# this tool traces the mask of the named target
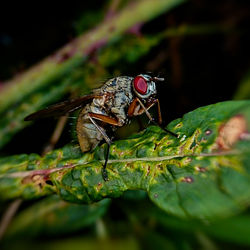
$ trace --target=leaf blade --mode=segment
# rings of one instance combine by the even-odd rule
[[[109,181],[105,182],[102,178],[101,170],[104,160],[105,145],[98,147],[95,151],[82,155],[79,150],[71,146],[51,152],[42,158],[34,157],[29,160],[29,156],[23,156],[12,164],[12,168],[5,168],[11,158],[0,161],[0,187],[2,198],[12,198],[22,196],[26,198],[32,198],[42,195],[48,195],[56,191],[64,200],[80,203],[90,203],[108,197],[117,198],[126,190],[141,189],[147,191],[151,200],[157,205],[167,212],[182,217],[190,217],[204,219],[227,216],[238,212],[246,207],[250,199],[250,165],[250,141],[246,138],[240,138],[241,134],[246,136],[250,126],[250,101],[232,101],[202,107],[186,114],[182,119],[178,119],[169,124],[168,129],[180,135],[178,140],[170,135],[166,134],[157,127],[150,127],[144,131],[125,140],[117,141],[111,147],[107,171],[108,170]],[[39,162],[39,169],[23,172],[29,165],[36,166],[36,162]],[[236,132],[241,132],[234,142],[227,140]],[[246,124],[242,132],[238,122]],[[236,131],[233,122],[237,122]],[[47,183],[48,178],[53,185]],[[15,167],[19,172],[13,172]],[[26,178],[27,182],[22,181]]]

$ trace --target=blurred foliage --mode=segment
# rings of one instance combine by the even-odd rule
[[[248,72],[244,77],[241,82],[238,89],[235,94],[234,97],[234,99],[238,100],[249,99],[250,97],[250,72]]]
[[[16,237],[17,238],[22,238],[29,235],[31,237],[36,237],[40,235],[45,235],[49,236],[65,234],[71,233],[88,226],[94,223],[96,220],[104,215],[108,209],[109,201],[108,199],[102,201],[91,205],[81,205],[68,203],[60,200],[58,196],[52,196],[37,202],[20,213],[18,215],[13,221],[6,234],[6,238]],[[66,228],[65,225],[69,225]]]
[[[40,5],[42,16],[36,12],[25,12],[25,5],[2,12],[1,21],[9,30],[0,30],[0,147],[1,197],[10,198],[21,197],[36,199],[31,201],[24,201],[11,222],[0,244],[0,249],[59,249],[249,249],[250,214],[247,208],[249,204],[249,157],[247,136],[232,147],[241,153],[205,156],[197,156],[208,153],[216,145],[230,151],[232,145],[222,136],[223,126],[237,114],[244,114],[249,123],[249,102],[232,102],[204,107],[191,112],[187,112],[201,106],[230,99],[249,99],[250,93],[249,68],[250,37],[249,32],[249,2],[233,0],[219,2],[170,0],[143,1],[113,0],[100,3],[95,1],[70,4],[62,8]],[[111,161],[133,156],[140,157],[151,157],[154,152],[180,156],[180,149],[189,157],[166,159],[161,163],[167,164],[172,161],[171,176],[163,177],[159,168],[150,182],[140,174],[145,174],[144,163],[131,162],[131,171],[124,171],[123,163],[112,163],[109,167],[109,175],[113,182],[104,183],[105,191],[93,190],[98,183],[103,183],[100,173],[105,145],[98,148],[92,153],[82,155],[75,141],[71,143],[74,126],[68,124],[55,150],[42,157],[39,156],[53,131],[55,124],[54,120],[29,123],[22,121],[26,115],[55,102],[87,93],[111,77],[121,75],[134,75],[147,71],[166,76],[168,86],[159,86],[159,95],[165,123],[187,114],[181,119],[174,120],[168,127],[183,135],[179,143],[155,127],[150,128],[125,140],[116,141],[112,148]],[[70,162],[79,164],[80,175],[87,192],[82,196],[77,180],[72,182],[71,174],[76,177],[78,172],[66,168],[61,176],[56,172],[51,174],[52,179],[44,182],[43,178],[30,179],[27,171],[45,170],[53,166],[61,167]],[[122,128],[116,137],[122,138],[139,129],[139,125],[135,121],[129,127]],[[99,199],[108,196],[121,196],[113,200],[106,199],[90,205],[68,203],[62,199],[81,202]],[[8,211],[9,202],[1,200],[0,212]],[[173,145],[153,151],[156,142],[160,147],[173,141]],[[211,135],[203,135],[207,128],[212,129]],[[12,80],[3,83],[10,75],[15,75]],[[139,190],[124,190],[141,188],[147,191]],[[5,179],[7,173],[13,177]],[[176,199],[182,201],[175,206]],[[16,173],[26,175],[15,177]],[[192,156],[193,149],[198,155]],[[68,118],[74,122],[75,116]],[[51,195],[57,192],[62,196]],[[14,18],[8,18],[10,12]],[[56,50],[66,43],[64,48]],[[176,127],[181,121],[182,127]],[[154,204],[148,199],[148,193]],[[157,180],[155,187],[152,180]],[[58,161],[59,155],[64,157]],[[80,165],[90,161],[88,165]],[[118,154],[125,152],[124,156]]]
[[[155,6],[151,1],[139,2],[134,10],[137,14],[129,13],[130,6],[125,7],[116,18],[116,23],[112,23],[112,19],[108,19],[92,31],[85,33],[51,56],[32,68],[21,76],[18,76],[6,85],[6,86],[0,93],[0,114],[2,118],[0,121],[0,148],[4,146],[19,131],[29,124],[23,121],[24,117],[38,109],[44,107],[71,92],[84,93],[88,93],[91,85],[94,88],[93,82],[100,83],[100,79],[107,79],[107,70],[111,65],[119,67],[119,63],[127,63],[134,62],[148,51],[157,41],[157,39],[144,39],[126,38],[121,39],[120,33],[127,29],[160,13],[165,9],[170,9],[183,0],[177,1],[161,1]],[[101,52],[100,59],[97,59],[96,51],[100,50],[104,45],[112,43],[110,46],[106,46],[103,54]],[[132,14],[132,18],[127,23],[126,20]],[[92,63],[96,60],[98,60],[98,65]],[[90,63],[85,62],[89,56]],[[138,15],[145,11],[146,15]],[[114,51],[121,52],[123,53],[114,53]],[[150,13],[147,9],[151,9]],[[114,75],[121,73],[117,72]]]

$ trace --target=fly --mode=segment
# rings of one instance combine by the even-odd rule
[[[121,76],[113,78],[105,82],[103,86],[97,89],[93,90],[92,94],[80,97],[76,99],[70,100],[56,104],[27,116],[24,120],[26,121],[55,116],[62,116],[76,110],[81,109],[77,119],[76,130],[79,144],[82,152],[92,151],[104,138],[108,146],[102,171],[103,178],[106,182],[108,179],[106,168],[108,160],[110,146],[112,141],[107,134],[107,129],[110,128],[114,130],[127,124],[133,116],[137,116],[145,113],[151,122],[160,127],[166,132],[177,138],[177,135],[161,126],[162,119],[159,100],[156,97],[156,83],[160,81],[164,81],[164,78],[155,77],[145,74],[140,74],[135,77]],[[148,110],[155,105],[157,105],[158,113],[158,123],[153,119]]]

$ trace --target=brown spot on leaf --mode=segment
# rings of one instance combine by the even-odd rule
[[[32,180],[31,176],[27,176],[22,179],[22,184],[27,184],[32,182]]]
[[[148,176],[150,172],[150,166],[148,166],[146,174],[146,176]]]
[[[154,195],[154,198],[158,198],[158,194],[156,192]]]
[[[191,164],[192,158],[188,157],[186,157],[185,159],[184,157],[183,163],[184,165],[188,165],[190,162]]]
[[[208,170],[204,167],[196,166],[195,169],[196,170],[203,173],[207,171]]]
[[[43,188],[43,187],[46,183],[44,175],[37,174],[35,175],[25,176],[27,177],[23,178],[22,183],[23,184],[33,183],[41,188]]]
[[[162,164],[159,164],[156,166],[158,170],[162,171],[163,169]]]
[[[119,156],[123,156],[125,153],[126,152],[122,151],[118,153]]]
[[[35,175],[35,177],[34,175],[32,179],[33,181],[33,182],[41,188],[45,185],[45,181],[43,176],[39,175]]]
[[[210,135],[212,132],[212,130],[211,129],[207,129],[205,132],[206,135]]]
[[[207,141],[203,136],[200,141],[200,143],[207,143]]]
[[[194,181],[192,177],[185,177],[180,181],[188,183],[192,183]]]
[[[246,133],[247,127],[247,123],[245,119],[242,115],[238,115],[234,116],[230,119],[224,124],[219,128],[219,135],[217,139],[217,143],[218,147],[222,149],[227,150],[231,149],[236,142],[241,139],[241,136]]]
[[[129,168],[133,167],[133,164],[129,163],[126,163],[126,167]]]
[[[99,182],[96,189],[97,189],[98,193],[100,191],[103,185],[101,182]]]
[[[183,126],[183,125],[184,124],[180,123],[176,125],[175,128],[179,128]]]

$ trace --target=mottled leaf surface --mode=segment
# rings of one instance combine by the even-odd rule
[[[249,138],[250,116],[250,101],[229,101],[199,108],[170,123],[168,129],[178,134],[178,138],[173,137],[157,127],[153,126],[125,140],[116,141],[111,147],[107,170],[108,170],[109,181],[105,182],[102,178],[101,170],[104,160],[104,152],[106,145],[99,147],[93,152],[82,154],[77,146],[68,146],[49,153],[44,158],[37,155],[24,155],[12,156],[0,159],[0,191],[1,199],[7,199],[21,197],[29,199],[51,194],[56,192],[65,200],[78,203],[91,203],[107,197],[119,197],[124,191],[138,189],[145,190],[153,202],[167,212],[181,217],[208,218],[219,216],[223,217],[239,212],[249,204],[250,198],[250,142]]]

